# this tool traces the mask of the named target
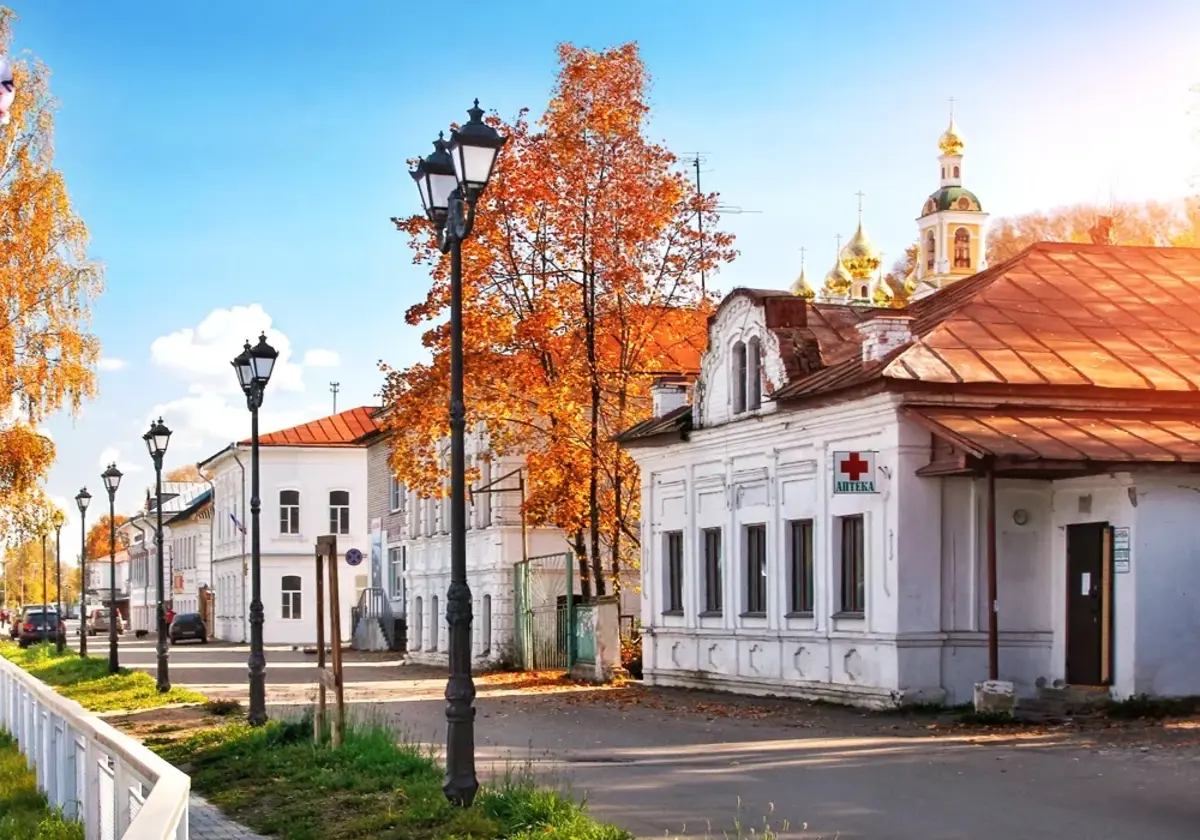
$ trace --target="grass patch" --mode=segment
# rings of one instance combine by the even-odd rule
[[[455,809],[448,804],[441,789],[443,772],[432,755],[416,744],[397,744],[394,733],[382,725],[349,725],[341,748],[313,744],[311,716],[292,722],[273,721],[256,729],[242,723],[231,723],[178,739],[147,738],[147,745],[191,775],[194,789],[252,830],[294,840],[349,840],[355,838],[386,840],[486,840],[540,838],[547,840],[631,840],[627,831],[592,820],[583,807],[560,792],[538,787],[527,774],[516,774],[482,789],[470,809]]]
[[[41,681],[56,688],[60,694],[78,702],[87,709],[98,712],[145,709],[175,704],[204,702],[207,698],[195,692],[174,687],[165,694],[158,693],[155,679],[147,673],[122,668],[115,674],[109,674],[107,659],[94,657],[81,658],[69,648],[59,655],[53,643],[41,643],[21,650],[15,642],[0,642],[0,654],[24,669]]]
[[[0,836],[6,840],[84,840],[84,830],[82,824],[65,820],[50,808],[46,798],[37,788],[35,774],[27,770],[25,757],[21,753],[15,741],[6,733],[0,732]]]

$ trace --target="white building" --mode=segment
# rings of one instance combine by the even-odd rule
[[[123,613],[128,611],[130,565],[128,553],[124,548],[116,551],[111,563],[108,556],[89,559],[86,564],[86,608],[90,610],[109,603],[112,577],[115,571],[117,600],[118,607]]]
[[[216,524],[213,514],[212,490],[207,489],[192,499],[186,508],[171,516],[166,523],[170,537],[171,577],[171,603],[176,614],[201,613],[212,633],[211,601],[213,536]]]
[[[813,697],[877,706],[920,701],[969,702],[974,684],[990,677],[1013,681],[1020,696],[1047,682],[1109,687],[1115,696],[1200,694],[1200,356],[1200,250],[1044,243],[899,309],[810,302],[784,293],[738,289],[726,298],[711,322],[709,346],[691,404],[682,385],[659,385],[656,416],[620,436],[642,468],[644,674],[650,683]]]
[[[131,629],[154,632],[157,600],[158,572],[156,535],[157,519],[152,490],[148,488],[144,510],[119,526],[127,541],[130,561],[129,584],[129,608]],[[162,482],[163,508],[163,541],[164,549],[163,572],[165,584],[164,595],[166,607],[180,611],[173,603],[175,574],[174,569],[173,538],[169,522],[178,514],[191,508],[199,498],[209,493],[207,485],[200,482]]]
[[[344,561],[349,548],[368,556],[366,443],[378,432],[369,407],[359,407],[288,429],[260,435],[260,497],[261,581],[265,620],[264,637],[266,644],[304,645],[316,642],[315,546],[317,537],[333,533],[338,538],[341,638],[350,641],[350,613],[360,589],[368,585],[368,569]],[[211,574],[215,599],[213,631],[217,639],[238,642],[249,641],[250,569],[250,443],[244,441],[229,445],[197,466],[211,474],[214,489],[215,540]]]
[[[478,467],[480,477],[473,487],[467,518],[467,572],[472,594],[473,658],[481,664],[506,659],[512,662],[515,624],[514,566],[526,556],[522,539],[528,539],[528,556],[563,555],[570,549],[563,533],[557,528],[529,527],[523,538],[521,523],[520,473],[525,461],[519,456],[492,457],[482,431],[466,436],[467,469]],[[448,494],[440,498],[423,498],[392,479],[385,456],[372,459],[376,470],[384,470],[388,486],[388,511],[378,518],[393,524],[385,533],[390,568],[400,564],[404,571],[407,625],[407,646],[410,660],[424,663],[447,664],[449,635],[446,620],[446,595],[450,580],[450,502]],[[389,585],[395,597],[399,576],[393,573]],[[385,439],[375,445],[387,448]]]

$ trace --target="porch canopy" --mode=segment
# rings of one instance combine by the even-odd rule
[[[930,463],[917,472],[922,476],[980,474],[991,471],[1000,476],[1052,478],[1105,472],[1134,464],[1172,466],[1189,470],[1200,464],[1200,413],[1174,414],[1160,411],[1068,410],[1040,407],[975,408],[936,406],[906,406],[904,415],[936,436]]]

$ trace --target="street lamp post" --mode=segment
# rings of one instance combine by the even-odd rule
[[[79,652],[81,658],[87,658],[87,624],[86,607],[87,577],[86,562],[87,556],[86,533],[86,512],[91,499],[91,496],[84,486],[75,497],[81,518],[81,550],[80,561],[81,595],[80,633]]]
[[[115,555],[116,551],[115,524],[115,496],[123,474],[111,463],[101,475],[110,501],[110,517],[109,521],[110,541],[110,606],[108,626],[109,634],[109,658],[108,669],[110,674],[115,674],[119,669],[117,631],[116,574]]]
[[[41,536],[42,569],[43,573],[42,606],[44,611],[49,606],[48,595],[48,573],[46,549],[46,544],[47,530],[43,524]]]
[[[258,414],[278,353],[268,342],[263,332],[254,348],[246,340],[243,351],[231,361],[251,414],[251,602],[250,606],[251,650],[248,663],[250,691],[248,721],[252,726],[263,725],[267,719],[265,692],[265,660],[263,635],[264,613],[261,591],[261,566],[259,516],[260,508],[259,487],[260,483]]]
[[[171,432],[160,417],[143,437],[155,468],[156,487],[155,491],[156,525],[155,539],[157,574],[156,603],[157,638],[157,690],[161,693],[170,692],[170,683],[168,667],[168,629],[166,625],[163,546],[162,485],[162,469],[163,457],[168,447]]]
[[[56,649],[59,654],[63,653],[65,645],[65,629],[62,594],[61,567],[61,532],[64,522],[63,512],[55,510],[54,522],[56,533],[56,595],[58,626],[56,630]]]
[[[436,227],[440,251],[451,256],[451,387],[449,411],[451,438],[451,579],[447,594],[446,620],[449,626],[449,676],[446,689],[447,759],[443,790],[449,802],[464,807],[470,806],[478,789],[474,750],[475,689],[471,672],[471,596],[466,570],[465,406],[464,391],[462,303],[462,244],[471,233],[478,199],[486,188],[505,138],[482,120],[483,112],[476,101],[468,112],[471,119],[460,128],[452,131],[448,145],[440,136],[434,143],[435,150],[410,173],[417,184],[426,215]]]

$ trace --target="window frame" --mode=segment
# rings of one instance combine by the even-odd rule
[[[404,507],[404,493],[402,484],[394,475],[389,476],[389,513],[399,513],[403,511]]]
[[[954,257],[953,264],[955,268],[971,268],[971,232],[964,226],[960,226],[955,230],[954,237]]]
[[[400,545],[387,547],[387,555],[389,572],[389,578],[392,584],[391,597],[405,603],[407,596],[405,575],[407,571],[407,557],[406,546]],[[397,566],[399,566],[399,578],[397,578]]]
[[[329,533],[340,536],[346,536],[350,534],[351,495],[349,490],[341,489],[335,489],[328,492],[329,527]],[[345,494],[346,502],[342,504],[334,501],[335,494]]]
[[[746,412],[746,384],[748,376],[747,348],[745,343],[740,340],[734,343],[731,353],[732,361],[731,380],[732,414],[738,415]]]
[[[674,530],[663,533],[665,581],[663,615],[684,615],[683,594],[683,559],[684,555],[683,534],[682,530]]]
[[[860,513],[837,517],[839,538],[838,557],[839,584],[838,589],[838,611],[834,617],[861,618],[865,616],[866,606],[866,542],[867,536],[865,515]]]
[[[283,575],[280,581],[281,603],[281,620],[294,621],[303,620],[303,581],[301,575]],[[289,588],[290,581],[295,581],[295,588]]]
[[[281,488],[278,492],[277,497],[279,512],[279,532],[281,536],[300,536],[300,504],[302,495],[299,489],[293,488]],[[284,502],[284,493],[295,493],[295,504]],[[287,513],[289,526],[294,526],[295,530],[286,530],[284,526],[285,510]]]
[[[765,617],[767,613],[767,529],[765,523],[749,523],[742,526],[743,565],[746,572],[744,591],[745,596],[743,617]],[[759,556],[754,556],[757,547]]]
[[[815,524],[812,518],[788,520],[787,524],[789,592],[788,615],[795,617],[810,617],[814,614],[815,604]]]
[[[760,339],[756,335],[746,343],[747,353],[745,392],[744,403],[747,411],[757,411],[761,409],[762,403],[762,352]]]
[[[700,616],[721,616],[723,612],[722,547],[723,529],[718,527],[701,528],[700,540],[701,538],[704,588],[704,608]]]

